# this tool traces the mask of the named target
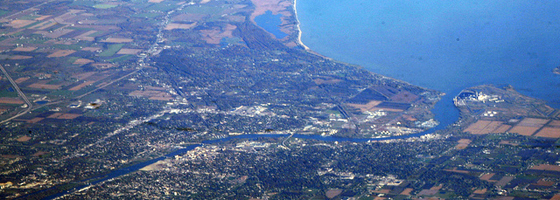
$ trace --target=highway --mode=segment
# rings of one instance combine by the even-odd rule
[[[27,106],[26,110],[15,115],[11,117],[0,122],[0,124],[6,123],[7,122],[18,117],[27,113],[32,110],[33,107],[31,103],[24,93],[21,90],[17,84],[11,77],[2,65],[0,65],[0,69],[4,74],[9,81],[10,81],[14,88],[17,92],[21,99],[22,98],[27,105]]]
[[[21,14],[32,10],[33,9],[46,4],[47,3],[52,1],[47,1],[45,2],[44,2],[40,4],[33,6],[24,10],[20,11],[17,12],[1,18],[0,19],[3,19],[10,18],[19,14]]]
[[[11,83],[18,94],[24,101],[27,105],[27,106],[26,110],[0,122],[0,124],[3,124],[14,119],[23,115],[31,111],[33,107],[31,103],[25,95],[21,90],[15,81],[9,75],[5,69],[2,65],[0,65],[0,69]],[[5,19],[10,18],[19,14],[27,12],[32,10],[38,7],[46,4],[52,1],[46,1],[44,2],[36,5],[21,11],[16,12],[4,17],[0,18],[1,19]]]
[[[64,100],[52,102],[39,106],[34,109],[31,103],[25,95],[20,89],[17,84],[9,75],[2,65],[0,65],[0,68],[4,74],[9,80],[20,96],[28,106],[25,111],[19,113],[11,117],[0,122],[0,124],[3,124],[14,119],[23,115],[33,110],[46,106],[60,103],[68,101]],[[158,28],[159,30],[157,36],[157,38],[147,51],[148,55],[153,56],[159,54],[163,49],[158,43],[164,40],[163,30],[169,22],[170,15],[178,10],[180,10],[188,4],[185,4],[176,9],[169,11],[162,22]],[[139,67],[135,70],[130,73],[125,75],[106,84],[93,90],[79,96],[72,98],[72,100],[79,99],[83,97],[106,87],[114,83],[132,75],[138,72],[143,69],[148,56],[144,56],[136,63]],[[1,19],[8,18],[14,16],[23,12],[26,12],[52,1],[47,1],[40,4],[34,6],[25,10],[0,18]],[[179,95],[181,92],[179,89],[178,91]]]

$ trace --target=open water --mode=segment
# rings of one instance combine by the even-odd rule
[[[258,26],[262,27],[264,29],[268,32],[272,33],[277,39],[281,39],[287,36],[287,34],[281,31],[279,26],[282,24],[281,18],[282,16],[281,14],[273,15],[271,11],[268,11],[261,15],[255,17],[255,19],[254,19]]]
[[[406,81],[412,84],[438,90],[449,94],[435,107],[436,118],[446,124],[454,122],[458,116],[458,112],[451,103],[452,98],[465,88],[484,84],[511,85],[523,94],[548,101],[549,105],[560,109],[560,76],[552,74],[552,69],[560,65],[560,1],[552,0],[500,0],[484,1],[462,0],[452,1],[430,0],[419,1],[413,0],[297,0],[298,17],[302,34],[302,42],[314,51],[337,60],[360,65],[373,72]]]
[[[548,101],[551,106],[560,108],[560,76],[552,74],[552,69],[560,64],[560,11],[560,1],[546,0],[535,1],[525,0],[502,0],[484,1],[462,0],[452,1],[430,0],[421,1],[405,0],[299,0],[297,7],[302,33],[302,42],[313,50],[326,56],[345,62],[361,65],[373,72],[399,79],[421,86],[442,91],[449,94],[436,105],[433,111],[441,124],[436,128],[423,133],[389,138],[359,139],[298,135],[292,137],[328,141],[343,141],[362,142],[415,137],[441,129],[457,120],[458,112],[453,105],[452,98],[464,88],[484,84],[511,84],[521,93]],[[191,145],[162,157],[114,171],[104,176],[95,177],[80,183],[92,185],[130,173],[155,162],[189,151],[200,145]],[[285,37],[277,29],[279,15],[266,14],[255,19],[259,24],[279,38]],[[204,141],[202,145],[222,142],[236,138],[252,139],[262,137],[285,137],[289,135],[243,135],[228,138]],[[88,186],[82,185],[46,198],[53,199]]]

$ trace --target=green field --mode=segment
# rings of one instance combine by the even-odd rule
[[[59,96],[63,96],[67,97],[71,96],[74,92],[75,91],[64,90],[60,89],[62,90],[57,90],[50,92],[47,96],[50,98],[55,98]]]
[[[64,80],[58,79],[54,79],[46,83],[49,84],[54,84],[52,85],[60,84],[64,83]]]
[[[93,6],[94,8],[103,9],[107,9],[116,7],[119,5],[104,4],[97,4]]]
[[[142,18],[153,18],[158,17],[164,14],[160,13],[138,13],[140,14],[136,14],[132,15],[133,17]]]
[[[110,62],[115,63],[126,61],[133,57],[133,55],[125,55],[118,57],[107,60]]]
[[[146,8],[145,10],[156,10],[160,11],[165,12],[172,10],[177,7],[175,6],[177,5],[172,4],[156,3],[158,4],[154,4]]]
[[[61,44],[55,44],[51,46],[55,48],[57,49],[70,50],[76,50],[76,51],[80,50],[83,45],[83,44],[78,43],[78,44],[67,45]]]
[[[0,97],[18,97],[18,93],[14,91],[15,92],[12,92],[7,90],[3,90],[1,91],[0,92]]]
[[[234,44],[238,44],[242,43],[242,40],[240,38],[234,37],[233,38],[225,37],[226,38],[222,38],[221,43]]]
[[[70,63],[72,63],[76,61],[76,60],[80,58],[78,57],[69,57],[67,61]]]
[[[35,15],[31,16],[33,15],[24,15],[26,16],[22,16],[17,19],[28,20],[33,20],[37,18],[39,16]]]
[[[23,36],[23,32],[19,31],[21,32],[17,32],[14,34],[12,34],[12,36],[17,37],[21,36],[22,34]]]
[[[105,32],[103,31],[98,31],[94,33],[93,33],[87,36],[91,37],[95,37],[103,34]]]
[[[26,29],[30,27],[34,26],[40,23],[44,23],[41,21],[37,21],[24,27],[22,28]]]
[[[111,44],[113,45],[109,45],[107,50],[104,50],[101,54],[100,52],[100,56],[105,57],[113,56],[113,55],[121,49],[124,45],[125,44]]]
[[[69,5],[74,6],[94,6],[95,4],[95,2],[93,1],[75,1],[71,4]]]
[[[68,29],[78,30],[85,31],[94,30],[91,28],[77,27],[68,27]]]
[[[188,13],[205,14],[214,15],[224,10],[224,9],[220,7],[202,6],[200,7],[186,7],[181,11],[179,12],[184,13]]]
[[[21,38],[16,40],[15,42],[21,44],[42,44],[48,40],[39,35],[31,35],[34,37],[28,37],[23,39]]]
[[[9,13],[9,11],[4,10],[0,10],[0,16],[1,16],[5,15]]]

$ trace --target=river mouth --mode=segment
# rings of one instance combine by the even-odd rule
[[[317,27],[331,31],[335,30],[334,34],[321,34],[313,30],[309,30],[309,14],[315,12],[308,7],[298,4],[299,13],[307,17],[300,18],[303,26],[303,42],[315,51],[338,60],[362,65],[373,72],[404,80],[413,84],[438,90],[448,93],[435,106],[432,111],[435,115],[436,120],[441,122],[439,126],[422,133],[396,137],[382,138],[364,138],[360,139],[348,138],[326,137],[314,135],[293,135],[297,138],[327,141],[338,141],[367,142],[377,140],[402,139],[419,136],[443,129],[457,120],[460,112],[453,105],[452,98],[464,88],[487,83],[502,84],[511,84],[520,89],[521,93],[550,101],[559,96],[560,92],[551,87],[560,86],[560,78],[551,74],[551,69],[560,63],[560,53],[554,53],[552,49],[560,45],[560,41],[553,40],[550,44],[545,44],[543,50],[535,47],[544,44],[549,40],[532,43],[528,41],[517,43],[508,50],[493,51],[492,45],[486,48],[476,47],[480,51],[473,53],[473,57],[461,57],[464,53],[461,48],[468,47],[460,44],[474,41],[477,39],[458,35],[459,31],[450,31],[447,37],[414,41],[402,40],[406,45],[399,46],[397,39],[380,39],[381,42],[393,41],[398,43],[383,43],[376,47],[367,46],[363,47],[354,45],[354,49],[349,50],[342,48],[340,53],[331,49],[343,46],[352,47],[352,45],[333,44],[332,42],[343,41],[358,42],[369,41],[363,37],[369,36],[368,31],[355,33],[362,39],[352,39],[349,30],[361,30],[356,29],[336,27],[330,28],[326,25]],[[163,159],[179,154],[197,146],[193,145],[156,159],[118,170],[108,175],[94,178],[93,184],[102,182],[137,170],[142,167]],[[222,139],[203,141],[204,144],[218,143],[233,139],[243,138],[247,139],[263,137],[285,137],[289,135],[243,135]],[[375,27],[386,26],[396,21],[382,20],[371,26],[367,26],[369,17],[360,15],[360,20],[354,20],[364,27]],[[447,46],[452,49],[441,48],[438,53],[430,41],[439,41],[443,47]],[[322,17],[329,14],[319,6],[312,9],[319,10],[320,15],[315,15],[319,21]],[[492,57],[484,57],[486,50],[493,55],[505,55],[495,61]],[[372,61],[367,59],[377,56],[381,56],[391,60]],[[340,8],[332,8],[339,12],[347,12],[361,9],[348,9]],[[326,0],[319,3],[324,5],[335,4],[333,0]],[[358,0],[350,3],[350,7],[356,3],[366,3],[370,1]],[[335,15],[346,20],[351,15]],[[524,37],[510,37],[511,41],[516,41]],[[299,4],[311,2],[311,0],[300,0]],[[66,192],[48,198],[62,197]],[[330,24],[344,25],[334,20]],[[386,54],[394,51],[398,54],[391,56]],[[558,16],[551,24],[558,24]],[[312,40],[324,43],[322,47]],[[494,37],[489,37],[483,41],[491,41]],[[409,27],[424,27],[417,24]],[[538,69],[532,71],[528,66]],[[553,33],[559,28],[552,28]],[[403,47],[410,47],[412,52]],[[495,34],[494,39],[501,37]],[[364,9],[368,6],[359,5]],[[379,35],[370,34],[375,38]],[[81,189],[87,186],[73,188]],[[447,52],[454,53],[448,56]],[[386,1],[373,1],[377,3]],[[515,0],[512,4],[520,2]],[[327,37],[322,39],[318,36]],[[498,42],[501,46],[505,44]],[[465,27],[459,25],[455,27]]]

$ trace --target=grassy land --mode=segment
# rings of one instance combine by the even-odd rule
[[[133,55],[125,55],[118,57],[107,60],[110,62],[115,63],[126,61],[133,57]]]
[[[140,14],[136,14],[132,15],[133,17],[142,18],[153,18],[158,17],[164,14],[160,13],[138,13]]]
[[[69,5],[74,6],[94,6],[95,4],[95,2],[93,1],[75,1],[71,4]]]
[[[74,93],[73,91],[65,90],[55,90],[57,91],[53,91],[50,93],[48,95],[54,98],[54,97],[59,96],[63,96],[67,97],[73,94]]]
[[[23,32],[21,31],[19,32],[14,33],[16,34],[12,34],[12,36],[17,37],[21,36],[22,34],[23,36]]]
[[[101,54],[100,52],[100,56],[105,57],[113,56],[113,55],[121,49],[124,45],[125,44],[111,44],[113,45],[109,45],[107,50],[104,50]]]
[[[189,13],[204,14],[208,14],[210,15],[221,12],[224,9],[220,7],[202,6],[200,7],[186,7],[180,12],[183,13]]]
[[[0,90],[0,97],[18,97],[18,96],[17,92],[11,92],[6,90],[2,90],[1,92]]]
[[[51,84],[55,85],[60,83],[64,83],[64,81],[60,79],[54,79],[50,81],[46,84]]]
[[[40,23],[43,23],[43,21],[37,21],[24,27],[22,28],[26,29],[36,25]]]
[[[93,33],[87,36],[91,37],[95,37],[103,34],[105,32],[103,31],[98,31],[94,33]]]
[[[39,16],[26,15],[21,17],[17,18],[19,19],[26,20],[33,20],[37,18]]]
[[[165,12],[169,11],[177,7],[175,6],[177,5],[171,4],[157,3],[159,4],[154,4],[145,9],[148,10],[156,10],[160,11]]]
[[[28,66],[20,65],[19,66],[18,65],[14,71],[19,72],[24,72],[27,67]]]
[[[78,27],[66,27],[69,29],[78,30],[85,31],[94,30],[92,28]]]
[[[107,9],[116,7],[119,5],[104,4],[97,4],[93,6],[94,8],[101,9]]]
[[[238,44],[242,42],[243,41],[239,38],[236,37],[232,38],[226,37],[221,40],[222,43],[233,44]]]
[[[73,63],[78,59],[81,57],[69,57],[67,61],[69,62],[67,63]]]
[[[78,42],[78,44],[67,45],[61,44],[55,44],[51,46],[55,48],[57,49],[68,50],[74,50],[78,51],[82,48],[79,47],[83,47],[83,43],[81,46]]]
[[[48,41],[48,40],[41,37],[31,37],[24,39],[20,39],[16,40],[17,43],[24,44],[42,44],[47,41]]]
[[[9,11],[4,10],[0,10],[0,16],[1,16],[5,15],[9,13]]]

